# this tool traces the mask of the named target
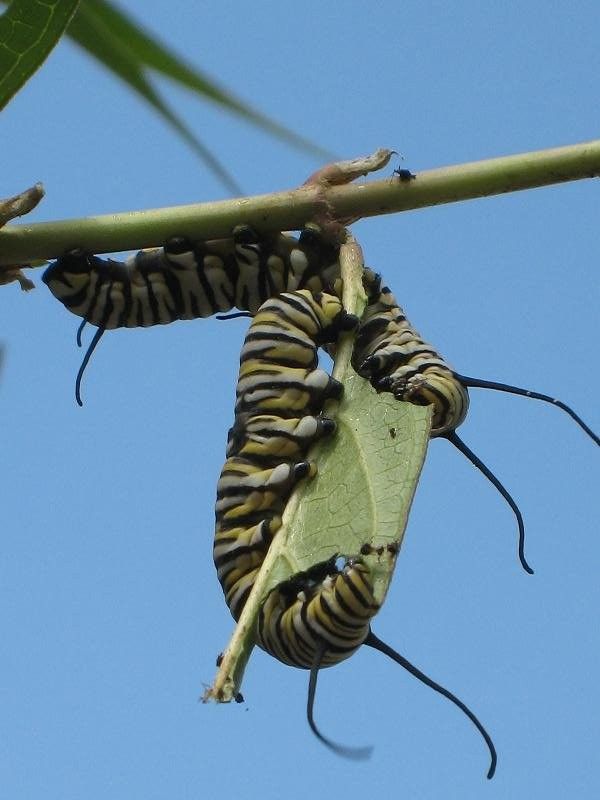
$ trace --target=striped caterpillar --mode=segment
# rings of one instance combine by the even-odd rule
[[[218,482],[214,558],[227,603],[236,621],[239,617],[270,546],[279,529],[285,504],[298,481],[314,475],[316,466],[305,460],[311,444],[323,435],[334,435],[335,423],[321,413],[325,399],[340,396],[342,386],[317,367],[317,347],[335,340],[339,332],[356,326],[357,319],[345,313],[337,296],[303,290],[267,300],[255,315],[242,348],[234,424],[228,435],[227,459]],[[307,715],[310,727],[322,742],[339,754],[353,758],[365,758],[371,748],[349,748],[334,743],[321,733],[314,722],[313,711],[319,669],[342,662],[364,644],[383,652],[436,691],[455,703],[477,727],[490,749],[491,763],[488,778],[495,772],[496,754],[491,740],[473,713],[455,696],[423,674],[406,659],[377,638],[371,630],[370,621],[380,608],[374,597],[370,570],[359,555],[341,559],[334,557],[292,577],[269,592],[260,609],[257,625],[257,644],[283,663],[310,670]]]

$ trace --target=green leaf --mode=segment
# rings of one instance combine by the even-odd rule
[[[4,107],[17,92],[41,65],[59,40],[76,10],[79,0],[13,0],[7,11],[0,16],[0,109]]]
[[[69,28],[68,33],[89,53],[94,56],[154,107],[157,112],[171,125],[229,190],[235,196],[243,193],[240,187],[225,168],[199,139],[169,107],[154,88],[146,76],[143,63],[132,51],[126,38],[115,33],[112,28],[110,17],[107,19],[103,9],[96,10],[95,3],[84,2]]]
[[[369,544],[375,549],[395,544],[401,546],[410,508],[425,455],[429,436],[431,409],[397,401],[390,393],[378,394],[365,379],[351,374],[345,383],[344,400],[337,418],[337,434],[321,444],[318,456],[318,476],[301,490],[299,509],[287,526],[267,590],[289,577],[337,554],[344,556],[360,555],[362,545]],[[362,557],[372,567],[375,578],[375,596],[379,603],[384,602],[396,560],[375,555]]]
[[[104,0],[84,0],[67,33],[84,49],[96,58],[141,96],[169,123],[234,195],[242,195],[242,190],[225,168],[161,97],[149,80],[149,73],[155,72],[174,81],[205,99],[217,104],[288,143],[321,158],[331,156],[325,150],[266,117],[226,91],[212,79],[188,63],[141,29],[139,25],[123,12]]]
[[[387,544],[400,546],[429,440],[431,408],[397,401],[390,393],[378,394],[367,381],[351,373],[344,383],[344,397],[336,420],[338,426],[336,436],[318,443],[308,456],[318,464],[318,475],[298,489],[289,501],[284,516],[284,524],[271,545],[224,658],[215,682],[204,698],[228,702],[236,694],[254,642],[256,617],[261,604],[271,589],[294,574],[337,555],[346,556],[358,555],[364,543],[383,550],[380,554],[361,556],[373,571],[375,598],[383,604],[392,577],[396,559],[387,549]]]
[[[83,0],[74,16],[78,0],[15,0],[0,20],[0,76],[0,109],[44,60],[70,21],[67,34],[91,55],[97,59],[149,103],[195,152],[233,195],[242,195],[243,191],[229,172],[161,96],[149,80],[149,73],[157,73],[211,101],[291,145],[320,158],[332,158],[327,151],[269,118],[245,103],[141,29],[133,19],[105,0]]]
[[[274,121],[234,96],[205,73],[187,62],[147,33],[135,22],[123,12],[104,0],[85,0],[81,7],[80,14],[94,13],[96,19],[101,19],[116,39],[125,44],[140,63],[154,70],[207,99],[220,105],[227,110],[244,118],[249,122],[293,146],[310,153],[319,158],[332,158],[331,153]]]

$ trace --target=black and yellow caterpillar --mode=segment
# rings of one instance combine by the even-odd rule
[[[217,488],[214,560],[227,603],[236,621],[240,616],[271,543],[281,525],[281,517],[290,494],[298,481],[315,473],[314,465],[305,460],[312,442],[335,431],[335,423],[323,414],[323,404],[327,398],[340,396],[342,386],[317,367],[319,346],[336,340],[339,332],[356,326],[358,320],[345,312],[337,296],[303,290],[268,299],[260,308],[252,322],[242,348],[236,396],[235,421],[228,435],[227,458]],[[307,712],[310,727],[325,744],[341,754],[355,758],[366,757],[371,748],[347,748],[335,744],[321,734],[314,722],[313,711],[318,670],[342,662],[365,643],[387,654],[421,680],[451,700],[473,721],[488,743],[492,759],[489,777],[494,773],[496,755],[491,740],[472,712],[457,698],[427,677],[373,634],[369,623],[380,607],[373,594],[371,571],[360,555],[341,559],[334,557],[293,576],[270,591],[260,608],[256,631],[257,644],[281,662],[310,670]]]

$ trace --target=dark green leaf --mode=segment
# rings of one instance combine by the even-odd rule
[[[333,157],[329,152],[276,122],[252,108],[219,85],[214,79],[190,64],[143,31],[141,27],[119,10],[105,0],[85,0],[81,11],[92,10],[99,15],[117,38],[124,42],[143,64],[208,99],[222,106],[227,110],[238,115],[291,145],[311,153],[317,157],[329,159]]]
[[[0,109],[4,107],[44,61],[59,40],[77,7],[79,0],[13,0],[8,9],[0,18]]]
[[[241,189],[230,174],[168,106],[154,88],[146,76],[143,65],[137,57],[133,54],[128,42],[115,34],[102,14],[98,14],[92,4],[85,2],[69,27],[69,34],[85,49],[100,61],[152,105],[161,116],[172,125],[214,173],[233,194],[242,194]]]
[[[284,127],[248,105],[223,88],[213,79],[186,61],[150,35],[144,32],[140,26],[123,12],[104,0],[84,0],[67,33],[82,46],[112,70],[112,48],[124,48],[140,71],[153,70],[189,89],[202,97],[216,103],[291,145],[320,158],[330,159],[334,157],[324,149]],[[189,131],[184,132],[183,124],[176,118],[173,112],[169,112],[169,120],[186,139],[191,144]],[[99,28],[105,45],[109,46],[109,53],[99,49],[93,40]],[[140,91],[136,82],[129,81],[125,75],[113,70],[134,89]],[[166,116],[143,92],[144,97]]]

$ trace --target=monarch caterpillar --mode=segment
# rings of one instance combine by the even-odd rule
[[[168,239],[164,247],[140,251],[125,262],[99,258],[79,249],[71,250],[48,267],[42,277],[52,293],[68,309],[84,319],[77,333],[77,342],[81,347],[81,332],[87,321],[98,328],[86,352],[76,379],[76,401],[82,406],[80,387],[84,371],[93,352],[105,331],[123,327],[146,327],[186,319],[202,318],[237,307],[253,315],[267,298],[289,291],[306,288],[316,292],[332,288],[339,277],[338,248],[328,242],[317,227],[308,225],[297,239],[280,233],[259,236],[249,226],[239,225],[234,229],[231,241],[193,243],[183,236]]]
[[[377,390],[391,392],[399,400],[433,407],[431,437],[447,438],[489,480],[505,499],[513,511],[517,520],[519,533],[518,553],[521,564],[528,573],[533,573],[524,555],[524,524],[522,515],[515,501],[500,481],[457,434],[456,430],[465,419],[469,405],[468,388],[485,388],[533,398],[556,405],[568,414],[596,444],[600,444],[600,439],[568,405],[550,396],[511,385],[469,377],[455,372],[435,350],[432,346],[425,342],[410,323],[388,287],[381,284],[381,277],[368,268],[363,275],[368,295],[368,303],[358,328],[352,361],[357,372],[368,379]]]
[[[317,367],[317,347],[336,339],[339,332],[356,326],[358,320],[344,311],[339,297],[303,290],[266,300],[252,321],[241,352],[234,425],[228,433],[227,459],[217,486],[216,523],[214,560],[227,603],[236,621],[239,617],[274,536],[281,525],[281,515],[293,487],[299,480],[314,475],[315,467],[304,459],[312,443],[320,436],[333,433],[336,425],[321,413],[325,398],[340,396],[342,386]],[[267,652],[284,663],[310,670],[307,716],[310,727],[322,742],[339,754],[354,758],[366,757],[371,748],[348,748],[334,743],[321,734],[314,721],[313,711],[318,671],[350,657],[363,643],[380,650],[458,706],[472,720],[487,742],[492,759],[488,777],[494,774],[496,755],[491,740],[475,716],[455,696],[432,681],[371,633],[370,621],[380,608],[372,593],[370,570],[359,557],[348,558],[340,568],[335,557],[283,582],[270,591],[260,608],[257,626],[257,643]],[[397,548],[388,548],[392,558],[396,558]]]

